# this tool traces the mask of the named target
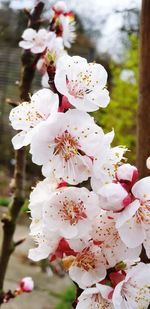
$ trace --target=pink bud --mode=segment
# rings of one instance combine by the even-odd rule
[[[117,178],[118,181],[122,182],[125,181],[132,182],[136,183],[135,182],[138,176],[138,171],[136,167],[131,165],[127,163],[128,164],[124,164],[119,167],[116,174]]]
[[[26,278],[22,278],[22,280],[20,282],[19,287],[22,292],[26,292],[28,293],[32,291],[34,287],[34,283],[31,277],[24,277]]]
[[[67,7],[64,1],[58,1],[53,7],[53,9],[58,15],[61,14],[65,13],[67,11]]]

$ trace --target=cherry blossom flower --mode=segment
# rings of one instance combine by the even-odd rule
[[[19,46],[24,49],[30,49],[32,53],[38,54],[39,53],[43,53],[47,47],[49,42],[52,40],[55,35],[53,32],[50,32],[45,29],[41,29],[37,31],[31,28],[29,28],[25,30],[22,35],[23,40],[19,42]]]
[[[105,88],[107,80],[107,73],[103,66],[99,64],[93,63],[87,63],[87,59],[77,56],[71,57],[67,55],[66,56],[62,56],[59,60],[57,64],[55,79],[55,84],[58,91],[62,94],[66,96],[71,104],[80,110],[88,111],[89,112],[97,110],[100,107],[106,107],[109,102],[109,93]]]
[[[77,309],[86,309],[84,308],[91,309],[97,309],[95,308],[104,309],[114,309],[114,307],[110,299],[109,298],[109,294],[114,290],[110,287],[105,285],[100,284],[96,284],[96,287],[88,288],[84,290],[80,296],[79,295],[78,302],[76,308]]]
[[[19,285],[19,289],[23,292],[27,292],[28,293],[32,291],[34,287],[34,283],[32,278],[30,277],[26,277],[22,278]]]
[[[104,135],[102,129],[95,124],[93,119],[86,113],[76,110],[69,110],[65,113],[58,113],[52,121],[46,122],[39,126],[32,140],[30,153],[32,154],[32,161],[39,165],[43,165],[42,172],[46,177],[54,173],[55,177],[65,180],[68,184],[76,184],[85,180],[87,180],[91,173],[94,160],[98,160],[96,155],[97,147],[101,148],[101,141]]]
[[[66,16],[62,15],[59,17],[59,21],[61,25],[62,31],[62,36],[63,42],[65,47],[70,48],[72,43],[75,41],[76,35],[75,31],[76,25],[75,21],[73,20],[75,19],[69,16]]]
[[[91,228],[93,218],[97,216],[99,212],[99,203],[98,196],[94,193],[89,191],[85,188],[68,187],[70,188],[65,188],[58,191],[52,194],[50,198],[47,199],[47,203],[44,207],[44,216],[43,220],[50,231],[57,232],[61,236],[66,238],[66,239],[83,237],[88,234]]]
[[[58,95],[53,93],[51,90],[47,89],[42,89],[35,93],[31,98],[31,102],[24,102],[19,105],[11,110],[9,118],[12,126],[15,130],[21,130],[12,140],[13,145],[15,149],[18,149],[29,144],[30,144],[33,135],[35,131],[35,129],[39,123],[44,122],[49,118],[56,114],[58,109],[59,104],[59,100]]]
[[[69,274],[70,278],[78,284],[80,288],[84,289],[93,285],[94,284],[99,282],[105,278],[106,274],[106,263],[105,259],[102,254],[101,249],[97,246],[90,244],[89,246],[84,248],[83,250],[78,252],[76,256],[74,257],[73,258],[71,265],[69,269]]]
[[[140,263],[136,266],[132,267],[130,271],[127,273],[126,278],[117,285],[114,291],[112,300],[114,305],[115,309],[124,309],[128,308],[131,309],[136,308],[140,308],[147,309],[150,303],[150,275],[149,277],[150,271],[150,265],[148,264]]]
[[[102,252],[106,259],[107,260],[108,268],[114,267],[115,265],[121,261],[128,260],[126,259],[133,260],[134,260],[138,258],[141,251],[141,246],[138,247],[133,249],[129,248],[123,243],[115,226],[115,220],[113,217],[113,213],[102,211],[101,211],[98,217],[94,220],[93,221],[93,228],[90,234],[92,239],[94,243],[95,244],[101,248]]]
[[[150,257],[150,240],[149,242],[150,236],[150,177],[145,177],[134,184],[131,190],[133,201],[119,214],[116,222],[116,226],[118,230],[120,236],[123,241],[128,247],[133,248],[138,246],[143,243],[148,257]]]

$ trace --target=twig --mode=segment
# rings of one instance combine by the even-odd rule
[[[9,206],[8,213],[2,221],[3,223],[3,239],[1,251],[0,264],[0,306],[3,302],[3,298],[4,294],[3,289],[6,272],[10,257],[12,253],[15,249],[16,245],[13,240],[14,235],[16,227],[16,223],[19,213],[24,202],[24,184],[25,162],[25,149],[21,148],[15,152],[15,159],[16,161],[14,173],[14,193],[11,202]],[[20,96],[21,100],[28,100],[32,82],[34,77],[35,69],[33,66],[33,57],[30,51],[24,51],[22,55],[22,66],[21,75],[20,92]],[[31,27],[35,29],[39,29],[39,23],[40,17],[44,7],[44,2],[39,2],[32,13],[29,17],[28,27]]]

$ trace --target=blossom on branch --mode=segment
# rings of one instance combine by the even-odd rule
[[[67,97],[70,103],[78,109],[89,112],[97,110],[101,107],[106,107],[109,102],[109,94],[107,89],[105,88],[107,80],[107,73],[103,66],[99,64],[93,63],[87,63],[87,59],[77,56],[69,57],[71,56],[66,55],[61,57],[57,64],[56,71],[55,79],[55,83],[56,87],[59,92]]]
[[[105,285],[100,284],[96,284],[96,286],[94,287],[85,289],[81,294],[78,299],[76,309],[83,309],[87,308],[94,309],[114,309],[114,307],[109,297],[110,293],[114,290],[110,287]]]
[[[113,213],[107,212],[106,212],[102,210],[99,214],[96,219],[93,220],[93,226],[92,230],[90,234],[91,238],[96,245],[100,247],[107,261],[107,268],[115,267],[116,264],[122,261],[124,261],[128,259],[132,261],[138,259],[139,256],[141,251],[141,246],[140,246],[136,248],[128,248],[121,239],[115,225],[115,217],[113,217]]]
[[[47,47],[50,40],[51,41],[53,39],[54,33],[52,32],[50,32],[45,29],[41,29],[37,31],[31,28],[27,28],[23,33],[22,36],[23,40],[19,42],[19,46],[22,48],[27,50],[30,49],[32,53],[36,54],[43,53]]]
[[[26,277],[22,278],[20,282],[19,287],[22,292],[24,292],[28,293],[32,291],[34,287],[34,283],[32,278],[30,277]]]
[[[99,282],[105,278],[106,274],[106,261],[99,247],[92,244],[92,243],[88,245],[90,246],[84,248],[83,250],[79,251],[75,257],[73,257],[72,262],[69,268],[69,275],[73,281],[74,281],[78,284],[80,288],[84,289],[93,285]]]
[[[34,134],[36,128],[41,122],[45,122],[47,119],[52,117],[57,113],[59,104],[59,100],[58,95],[53,93],[51,90],[47,89],[42,89],[37,92],[31,97],[31,101],[29,102],[24,102],[20,104],[16,107],[11,110],[9,118],[12,126],[15,130],[20,130],[20,131],[12,140],[13,145],[15,149],[18,149],[29,144],[30,144],[32,138]]]
[[[128,272],[124,280],[119,283],[116,287],[114,291],[112,299],[113,303],[115,309],[137,308],[148,308],[150,301],[150,266],[149,264],[139,263],[138,265],[131,268]]]
[[[97,153],[97,148],[101,149],[101,144],[104,134],[102,129],[95,124],[93,119],[87,113],[76,110],[69,110],[65,113],[59,113],[50,121],[48,121],[40,125],[36,131],[33,139],[32,139],[30,152],[32,155],[32,161],[39,165],[43,165],[42,172],[44,176],[49,177],[53,172],[56,177],[64,180],[70,184],[77,184],[88,179],[91,175],[94,160],[98,160]]]
[[[66,239],[70,239],[75,238],[75,239],[83,237],[88,235],[92,225],[93,218],[97,216],[99,212],[99,203],[98,196],[94,193],[89,191],[85,188],[79,188],[73,187],[65,188],[65,187],[59,190],[52,194],[50,198],[48,198],[46,203],[44,207],[43,221],[47,227],[50,231],[50,233],[54,231],[58,233],[58,234]]]

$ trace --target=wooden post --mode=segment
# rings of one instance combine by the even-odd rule
[[[139,103],[138,107],[137,128],[137,166],[139,170],[139,177],[140,179],[146,176],[150,175],[150,170],[147,169],[146,164],[146,160],[150,155],[150,0],[143,0],[142,3],[141,17],[140,40],[140,51],[139,84]]]

